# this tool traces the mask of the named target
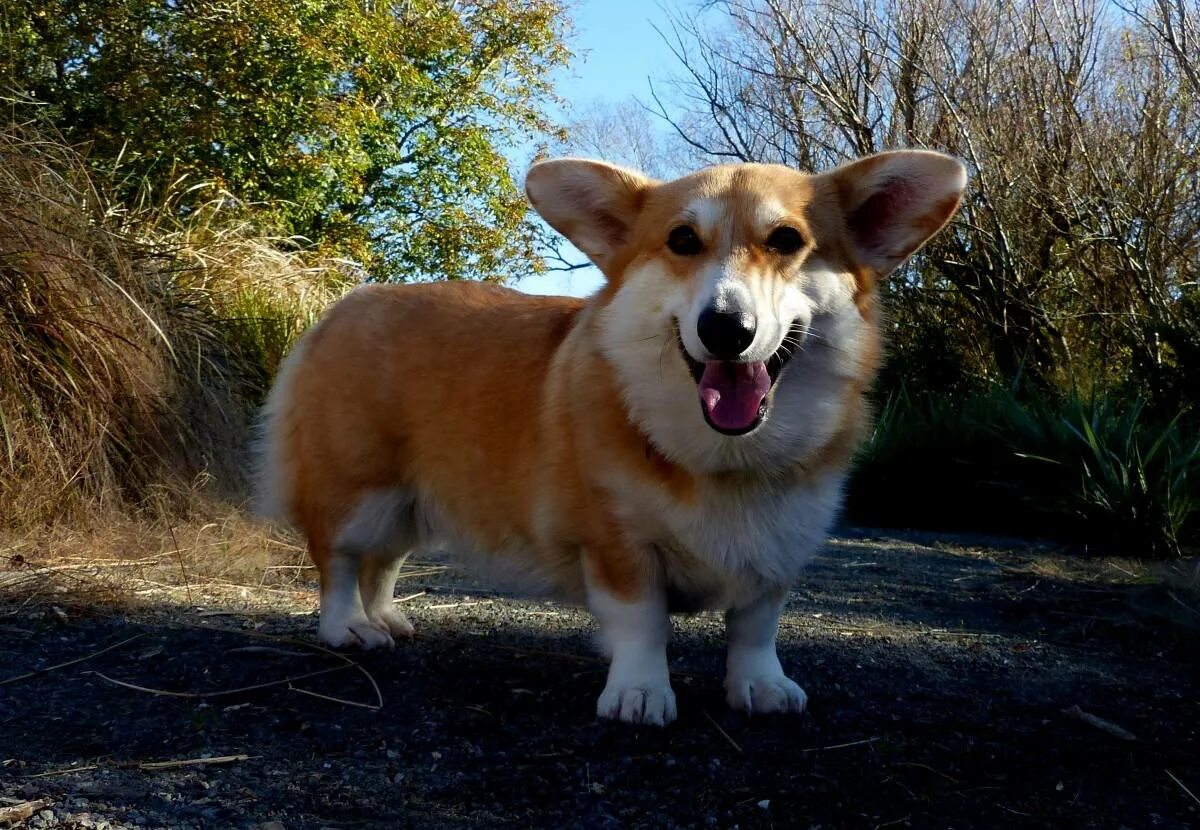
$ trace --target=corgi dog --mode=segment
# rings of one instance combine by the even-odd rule
[[[611,664],[596,708],[599,717],[663,726],[677,718],[666,653],[672,612],[724,611],[727,632],[726,697],[730,706],[753,713],[800,713],[806,694],[783,670],[774,644],[781,608],[803,565],[821,545],[837,513],[850,459],[869,422],[864,396],[881,360],[878,283],[947,223],[959,204],[968,177],[960,161],[931,151],[894,151],[863,158],[819,175],[759,164],[721,165],[665,183],[607,163],[569,158],[535,163],[524,184],[533,208],[603,271],[606,284],[590,299],[528,296],[497,285],[470,282],[361,286],[342,299],[298,342],[283,364],[264,410],[258,486],[264,512],[300,527],[321,578],[319,638],[331,647],[389,647],[414,629],[393,599],[398,568],[410,551],[435,545],[475,552],[592,611]]]

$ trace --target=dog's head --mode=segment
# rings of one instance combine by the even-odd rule
[[[744,164],[712,167],[671,182],[658,182],[628,170],[590,160],[564,159],[537,163],[527,175],[526,190],[537,212],[588,256],[608,278],[600,297],[599,335],[603,351],[614,366],[631,416],[666,456],[696,470],[708,472],[802,461],[832,441],[877,367],[878,351],[875,286],[946,223],[957,207],[967,180],[964,166],[948,156],[926,151],[896,151],[868,157],[816,176],[777,166]]]

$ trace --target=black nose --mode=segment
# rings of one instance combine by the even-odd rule
[[[718,360],[733,360],[743,353],[750,345],[754,338],[756,330],[756,319],[753,314],[743,311],[720,311],[710,305],[700,314],[697,325],[697,331],[699,338],[707,350]]]

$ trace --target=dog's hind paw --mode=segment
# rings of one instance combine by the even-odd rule
[[[371,621],[391,634],[393,638],[411,639],[414,635],[415,631],[413,626],[404,613],[399,608],[391,607],[370,614]]]
[[[395,643],[392,635],[386,627],[362,617],[341,621],[332,621],[320,620],[318,631],[318,637],[321,642],[335,649],[360,648],[366,650],[378,648],[394,648]]]

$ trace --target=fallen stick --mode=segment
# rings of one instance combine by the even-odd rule
[[[849,742],[821,747],[804,748],[799,750],[801,752],[813,752],[840,749],[872,743],[880,739],[877,737],[871,737],[871,738]]]
[[[157,762],[139,762],[133,765],[138,769],[145,771],[155,771],[179,768],[183,767],[225,764],[249,760],[253,757],[259,757],[242,754],[237,755],[221,756],[212,757],[161,761]]]
[[[740,754],[745,754],[741,746],[728,734],[705,709],[703,712],[705,716],[716,729],[723,738]]]
[[[84,662],[121,647],[144,636],[144,632],[102,649],[75,659],[13,677],[0,680],[0,686],[49,673],[50,672]]]
[[[48,800],[41,799],[34,801],[27,801],[6,807],[0,807],[0,821],[16,826],[52,803]]]
[[[225,650],[227,654],[268,654],[293,657],[310,657],[315,656],[311,651],[305,651],[291,650],[267,646],[244,646]]]
[[[349,706],[364,708],[374,711],[378,711],[381,707],[378,705],[358,702],[324,694],[301,688],[289,683],[288,688],[289,690],[316,698]]]
[[[1073,705],[1061,711],[1064,715],[1077,719],[1101,730],[1120,739],[1128,741],[1137,741],[1136,736],[1127,730],[1111,722],[1083,710],[1077,705]]]
[[[353,668],[363,675],[371,686],[377,699],[378,708],[382,708],[384,704],[381,690],[374,678],[364,667],[343,654],[312,642],[290,637],[281,637],[250,631],[194,623],[182,622],[182,626],[196,629],[237,635],[268,642],[283,643],[294,645],[324,653],[343,662],[345,667]],[[280,682],[290,682],[294,680],[304,678],[293,678]]]
[[[154,695],[190,699],[207,699],[227,696],[289,684],[295,681],[344,670],[357,664],[350,663],[263,683],[229,689],[206,692],[176,691],[143,686],[109,677],[98,671],[85,672],[114,685]]]
[[[1164,770],[1165,773],[1198,805],[1200,805],[1200,797],[1198,797],[1177,777],[1169,770]]]
[[[137,769],[143,771],[159,771],[194,766],[226,764],[259,758],[260,756],[239,755],[219,756],[204,758],[182,759],[151,762],[128,761],[105,764],[93,764],[48,771],[27,776],[26,779],[34,779],[59,776],[79,772],[86,772],[108,767],[119,769]],[[0,812],[0,820],[4,820],[3,812]]]

